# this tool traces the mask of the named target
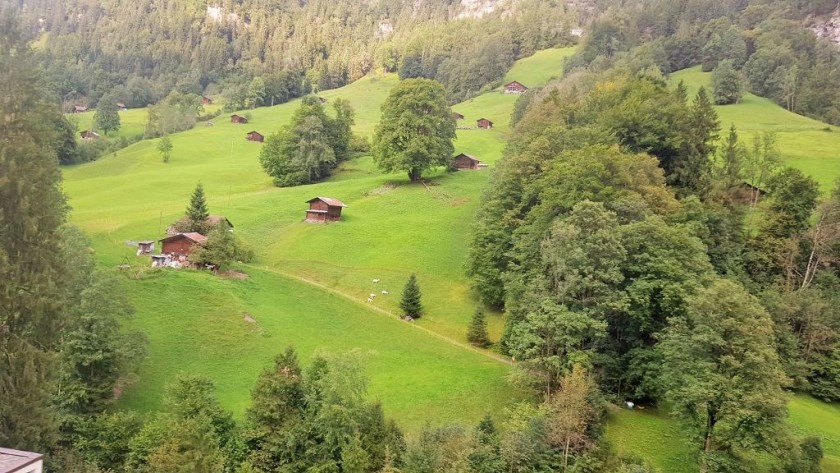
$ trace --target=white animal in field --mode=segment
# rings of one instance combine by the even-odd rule
[[[368,303],[372,303],[373,301],[373,299],[372,298],[368,298],[367,301]]]
[[[371,280],[375,284],[380,282],[380,279],[379,278],[375,278]]]
[[[389,293],[389,291],[385,290],[383,290],[382,293],[384,295],[388,295]]]
[[[633,409],[635,405],[632,401],[626,401],[626,405],[628,408],[629,409]]]
[[[372,293],[368,296],[372,299],[376,297],[376,294]]]

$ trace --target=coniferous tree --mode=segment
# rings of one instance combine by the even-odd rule
[[[473,345],[484,348],[491,344],[487,330],[487,325],[484,313],[479,308],[475,313],[471,321],[467,334],[467,340]]]
[[[209,214],[202,183],[198,183],[191,197],[190,204],[186,212],[186,216],[189,221],[190,228],[189,231],[203,233],[206,231],[207,221]]]
[[[405,316],[409,316],[413,318],[417,318],[421,316],[423,312],[421,301],[421,292],[415,274],[411,274],[403,290],[400,306]]]
[[[13,18],[0,14],[0,98],[0,137],[0,217],[0,368],[0,446],[47,452],[56,440],[56,423],[50,408],[51,387],[56,370],[61,331],[66,319],[63,304],[66,290],[67,268],[63,263],[59,243],[59,229],[66,219],[67,205],[59,186],[61,178],[54,148],[56,133],[52,125],[61,119],[58,106],[48,100],[49,94],[25,44],[20,38]]]

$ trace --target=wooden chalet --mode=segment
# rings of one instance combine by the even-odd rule
[[[309,208],[306,212],[306,222],[313,223],[319,223],[340,221],[342,208],[348,207],[343,202],[337,199],[325,197],[317,197],[307,201]]]
[[[213,99],[205,95],[202,95],[201,97],[202,105],[208,105],[213,104]]]
[[[119,110],[127,110],[125,103],[121,102],[117,102],[116,105]]]
[[[80,135],[83,140],[95,140],[100,138],[99,134],[93,131],[89,130],[85,130],[80,132]]]
[[[738,185],[734,196],[734,200],[739,203],[745,205],[756,205],[770,192],[767,190],[756,186],[748,182],[744,182]]]
[[[246,134],[246,140],[250,141],[259,142],[264,142],[264,136],[260,133],[256,131],[251,131]]]
[[[483,129],[491,129],[493,126],[493,122],[485,118],[481,118],[477,120],[477,127]]]
[[[188,256],[192,251],[195,246],[203,244],[207,241],[207,237],[199,233],[191,232],[187,233],[178,233],[169,237],[160,240],[162,245],[161,252],[164,254],[172,254],[180,256]]]
[[[513,81],[504,85],[504,92],[507,94],[520,94],[525,92],[529,89],[527,87],[517,81]]]
[[[73,109],[73,113],[82,113],[87,111],[88,109],[88,107],[80,105],[74,105]]]
[[[462,170],[472,170],[479,169],[481,164],[479,160],[473,156],[465,153],[461,153],[454,157],[454,165],[455,169]]]
[[[457,121],[458,120],[462,120],[465,118],[463,114],[456,112],[453,111],[451,115],[452,119]]]
[[[231,123],[241,124],[245,124],[248,123],[248,119],[245,117],[236,114],[232,114],[234,115],[231,115]]]
[[[0,448],[0,473],[41,473],[45,471],[44,466],[44,458],[42,454],[6,448]]]

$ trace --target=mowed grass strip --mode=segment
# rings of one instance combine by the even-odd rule
[[[790,112],[768,99],[747,93],[739,104],[714,107],[720,117],[721,129],[721,136],[725,136],[732,124],[736,126],[740,136],[747,146],[751,148],[753,137],[764,132],[771,131],[776,133],[779,148],[786,163],[801,170],[816,179],[824,192],[829,192],[840,175],[840,129],[810,118]],[[690,96],[694,95],[700,86],[706,87],[707,93],[712,94],[712,73],[703,73],[699,66],[673,73],[670,80],[673,85],[683,81],[688,88]]]

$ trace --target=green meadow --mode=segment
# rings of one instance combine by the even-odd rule
[[[137,310],[129,324],[148,333],[150,357],[142,367],[138,382],[126,388],[119,407],[151,411],[159,405],[162,388],[178,371],[199,372],[215,380],[222,403],[240,415],[249,404],[249,392],[258,374],[286,345],[296,345],[304,361],[317,351],[366,351],[371,394],[409,431],[415,431],[425,422],[473,422],[489,412],[499,415],[508,404],[527,397],[508,383],[509,361],[489,351],[476,350],[465,343],[466,325],[478,305],[463,274],[470,224],[490,172],[429,173],[424,184],[410,184],[402,174],[382,175],[367,156],[350,161],[328,182],[286,189],[275,188],[256,160],[262,145],[244,140],[249,130],[270,134],[287,124],[298,105],[296,101],[274,107],[250,110],[248,125],[231,124],[226,114],[214,119],[214,126],[197,125],[193,130],[172,135],[172,161],[163,163],[156,149],[157,140],[145,140],[95,162],[64,169],[65,186],[73,208],[72,221],[91,234],[98,261],[107,268],[127,262],[135,268],[126,272],[132,276],[149,263],[147,257],[137,257],[125,241],[160,238],[164,228],[181,215],[197,182],[204,184],[211,213],[225,215],[235,224],[235,232],[256,251],[254,263],[237,268],[248,275],[246,280],[220,278],[196,271],[157,271],[124,283]],[[515,96],[492,92],[453,107],[465,115],[465,128],[483,116],[497,123],[493,130],[459,129],[456,151],[470,153],[491,165],[501,157]],[[343,88],[318,94],[330,101],[340,97],[349,100],[356,111],[356,133],[371,136],[389,89],[398,82],[395,75],[374,75]],[[311,225],[303,223],[305,201],[317,195],[339,198],[348,205],[341,224]],[[410,273],[417,273],[424,296],[425,316],[412,324],[400,321],[396,315],[399,292]],[[560,70],[567,48],[520,61],[522,70]],[[498,337],[502,328],[501,316],[490,315],[491,334]],[[371,293],[378,294],[373,303],[365,302]]]
[[[836,180],[840,177],[840,129],[827,124],[786,110],[768,99],[747,93],[739,104],[714,107],[720,118],[722,137],[733,123],[746,145],[751,146],[753,137],[764,132],[776,132],[779,148],[786,163],[814,177],[825,191],[832,189]],[[680,81],[685,83],[692,96],[701,85],[712,92],[712,74],[702,72],[698,66],[671,74],[671,81],[674,85]]]
[[[256,160],[262,145],[244,140],[251,129],[269,135],[288,123],[298,101],[249,111],[250,124],[231,124],[226,114],[213,120],[214,126],[199,125],[189,131],[172,135],[172,159],[164,165],[156,149],[157,140],[144,140],[92,163],[64,168],[64,186],[73,208],[72,221],[91,235],[98,262],[107,269],[129,262],[124,287],[137,310],[128,325],[148,333],[150,356],[143,365],[137,381],[125,389],[118,407],[148,411],[159,407],[163,386],[180,371],[204,374],[216,382],[221,403],[240,416],[247,407],[256,376],[285,346],[295,345],[304,361],[319,351],[341,352],[356,350],[364,351],[371,396],[381,401],[386,412],[412,434],[428,421],[473,423],[487,413],[502,416],[505,407],[528,396],[509,383],[510,363],[492,352],[466,346],[465,329],[478,304],[463,273],[471,223],[491,171],[431,172],[422,184],[410,184],[404,174],[381,174],[368,156],[349,161],[327,182],[293,188],[275,188]],[[196,183],[203,183],[211,212],[229,217],[237,235],[256,251],[255,262],[237,267],[247,278],[223,278],[191,270],[140,272],[149,262],[147,257],[137,257],[126,241],[161,238],[165,227],[182,215]],[[613,412],[606,433],[615,447],[647,456],[664,471],[687,471],[690,456],[672,419],[652,412]],[[467,152],[491,166],[500,159],[510,131],[509,120],[516,97],[496,90],[451,107],[465,116],[457,133],[456,152]],[[356,110],[356,133],[371,136],[386,96],[398,79],[393,75],[372,75],[343,88],[319,93],[329,100],[347,98]],[[797,397],[791,404],[791,420],[804,433],[825,435],[824,445],[840,440],[840,414],[833,405],[818,411],[819,401]],[[536,87],[561,73],[563,60],[572,49],[545,50],[518,62],[506,78]],[[316,196],[338,197],[348,205],[342,223],[316,226],[303,223],[306,200]],[[396,318],[399,294],[410,273],[416,273],[423,293],[424,317],[410,324]],[[499,337],[503,323],[499,314],[489,314],[491,337]],[[146,110],[128,110],[123,118],[142,127]],[[475,129],[475,120],[484,117],[495,122],[492,130]],[[371,304],[365,301],[372,293],[378,295]]]

